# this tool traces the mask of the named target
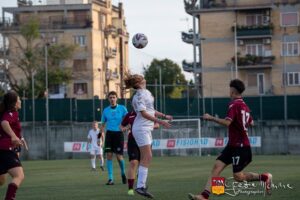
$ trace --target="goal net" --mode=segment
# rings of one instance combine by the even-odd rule
[[[194,155],[201,156],[201,123],[200,119],[176,119],[171,122],[172,126],[168,129],[161,127],[159,129],[155,129],[152,134],[153,136],[153,144],[152,146],[154,155],[169,156],[185,156],[190,155],[188,156]]]

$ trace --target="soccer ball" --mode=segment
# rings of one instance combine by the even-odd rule
[[[141,33],[138,33],[134,35],[132,39],[132,43],[136,48],[140,49],[144,48],[147,44],[148,43],[148,39],[147,39],[146,35],[145,35]]]

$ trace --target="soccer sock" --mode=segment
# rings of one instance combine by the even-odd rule
[[[264,174],[261,174],[259,177],[260,182],[261,181],[265,181],[264,182],[268,179],[268,176]]]
[[[100,161],[99,159],[100,165],[101,166],[103,166],[104,165],[103,160],[104,162],[103,157],[101,157]]]
[[[128,187],[129,191],[131,189],[133,189],[134,181],[136,179],[128,179]]]
[[[6,194],[5,200],[15,200],[16,194],[16,190],[17,192],[18,186],[14,183],[10,183],[8,186]]]
[[[96,158],[92,158],[91,160],[91,164],[92,168],[96,168]]]
[[[125,162],[126,161],[122,160],[117,161],[119,162],[119,165],[121,170],[121,174],[124,175],[125,175]]]
[[[206,190],[204,190],[201,194],[204,198],[208,199],[210,194],[210,191]]]
[[[141,188],[144,187],[145,189],[148,173],[148,168],[144,167],[140,165],[138,171],[138,177],[137,184],[137,188]]]
[[[108,175],[109,179],[113,181],[113,164],[112,160],[107,160],[106,165],[107,163],[107,167]]]

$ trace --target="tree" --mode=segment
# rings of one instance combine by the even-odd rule
[[[75,45],[57,44],[50,44],[40,39],[39,23],[36,19],[32,19],[28,22],[20,27],[20,33],[16,35],[10,34],[8,36],[10,43],[10,48],[13,48],[8,57],[10,64],[7,70],[8,78],[11,88],[23,96],[23,91],[25,91],[27,97],[32,97],[32,78],[34,74],[35,83],[34,85],[35,93],[34,97],[43,97],[45,92],[45,45],[48,45],[48,78],[49,86],[59,84],[68,83],[72,77],[71,69],[66,66],[62,66],[63,61],[70,59],[75,49]],[[22,78],[18,77],[21,75],[14,72],[17,70],[22,72]]]
[[[182,86],[187,84],[185,77],[182,73],[181,69],[177,64],[172,61],[168,59],[159,60],[157,59],[153,59],[151,63],[148,67],[144,67],[144,74],[146,81],[147,79],[147,84],[155,84],[155,80],[156,80],[158,85],[159,83],[159,68],[161,68],[162,81],[162,85],[174,85],[165,87],[165,93],[166,97],[176,98],[180,98],[181,97],[181,93],[185,88],[186,87]],[[155,94],[155,88],[153,87],[149,87],[149,90],[153,93],[151,94]]]

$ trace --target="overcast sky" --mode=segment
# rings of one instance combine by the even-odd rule
[[[187,31],[192,25],[192,19],[189,15],[185,13],[183,0],[113,0],[113,4],[116,5],[121,1],[124,5],[127,28],[131,38],[136,33],[144,33],[148,38],[148,45],[143,49],[137,49],[132,46],[130,37],[130,46],[129,52],[130,56],[129,60],[131,71],[139,73],[142,73],[143,66],[148,66],[153,58],[163,59],[166,58],[170,59],[177,63],[181,66],[182,60],[186,59],[192,62],[193,55],[192,46],[182,42],[181,37],[181,31]],[[0,7],[16,6],[17,0],[0,0]],[[188,80],[192,78],[192,74],[189,73],[185,73]],[[38,0],[32,0],[34,4],[38,4]]]

